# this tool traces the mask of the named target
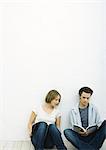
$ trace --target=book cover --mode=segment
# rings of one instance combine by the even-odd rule
[[[97,131],[97,125],[95,124],[91,126],[89,126],[85,129],[84,127],[78,125],[74,125],[74,130],[77,132],[81,132],[79,131],[83,132],[87,132],[90,133],[95,131],[96,129]]]

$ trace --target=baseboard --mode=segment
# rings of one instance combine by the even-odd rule
[[[27,142],[27,143],[30,143],[30,140],[29,139],[26,140],[25,138],[24,140],[9,140],[9,141],[6,140],[0,140],[0,149],[3,145],[5,145],[5,143],[12,142],[15,143],[15,142],[21,143],[21,142]],[[68,150],[78,150],[69,141],[66,140],[64,140],[64,142]],[[103,144],[102,148],[100,150],[106,150],[106,139],[105,142]],[[1,149],[0,150],[1,150]]]

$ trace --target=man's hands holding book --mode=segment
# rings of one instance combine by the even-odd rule
[[[78,133],[82,136],[88,136],[90,134],[85,128],[85,131],[79,131]]]
[[[95,132],[96,128],[97,130],[97,125],[88,126],[86,129],[81,126],[77,125],[74,125],[74,131],[78,132],[80,135],[84,136],[88,136],[90,133]]]

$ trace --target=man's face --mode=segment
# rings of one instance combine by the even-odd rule
[[[92,94],[88,93],[82,92],[81,96],[80,97],[80,106],[83,107],[87,107],[88,106],[91,95]]]

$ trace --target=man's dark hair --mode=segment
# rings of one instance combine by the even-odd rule
[[[82,87],[79,91],[79,95],[80,97],[83,92],[88,93],[90,93],[92,95],[93,94],[93,90],[91,88],[87,87]]]

